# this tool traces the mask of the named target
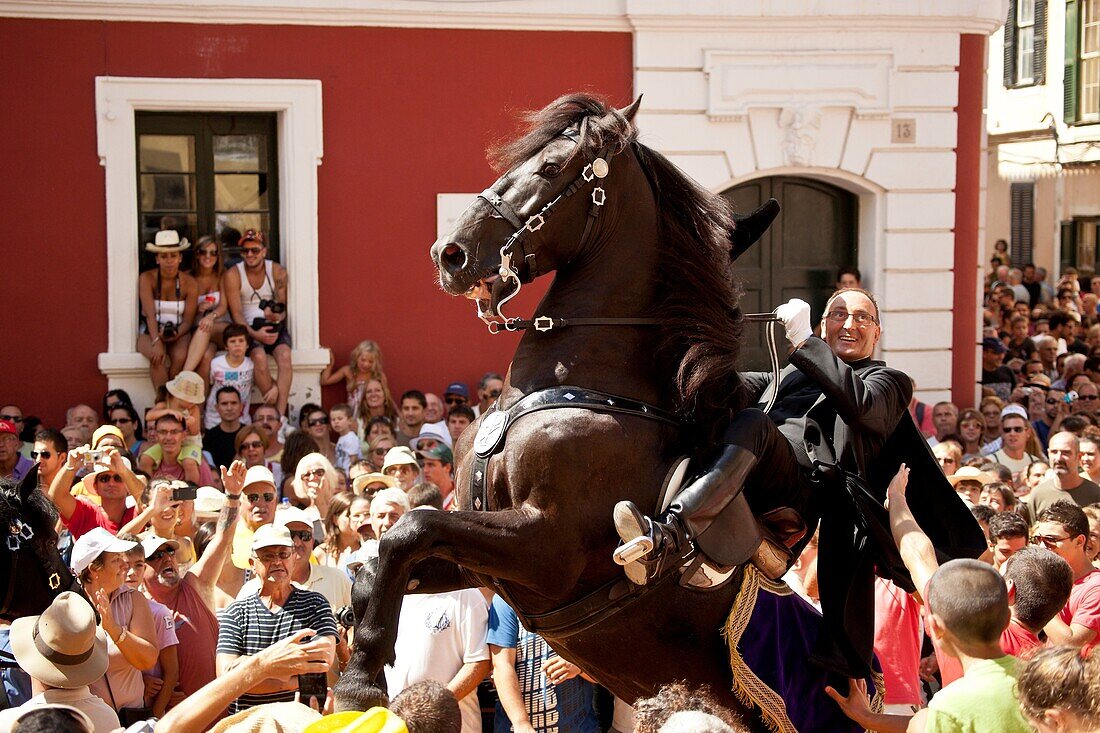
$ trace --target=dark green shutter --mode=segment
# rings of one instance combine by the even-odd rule
[[[1034,70],[1033,75],[1034,83],[1040,85],[1045,84],[1046,65],[1047,29],[1047,0],[1035,0],[1034,21],[1034,41],[1033,46],[1034,50],[1033,61]]]
[[[1063,90],[1064,120],[1067,124],[1076,123],[1079,118],[1078,105],[1078,94],[1079,54],[1078,49],[1080,28],[1078,18],[1079,8],[1077,0],[1066,0],[1064,76]]]
[[[1060,271],[1070,266],[1076,266],[1077,252],[1074,221],[1061,221],[1060,264]]]
[[[1016,82],[1016,54],[1017,38],[1016,15],[1016,0],[1010,0],[1008,4],[1008,12],[1004,28],[1003,59],[1003,85],[1007,88],[1013,87]]]

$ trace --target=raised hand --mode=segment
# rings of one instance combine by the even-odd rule
[[[221,470],[221,476],[224,489],[227,494],[236,495],[240,494],[243,488],[246,472],[246,468],[244,462],[238,459],[234,461],[228,469],[222,465]]]
[[[803,300],[795,298],[777,307],[774,312],[784,327],[788,341],[796,348],[812,335],[812,329],[810,325],[810,305]]]

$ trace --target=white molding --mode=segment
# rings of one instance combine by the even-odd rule
[[[295,391],[310,391],[311,374],[314,382],[328,360],[319,354],[317,172],[323,156],[322,97],[321,81],[302,79],[207,79],[120,77],[95,78],[97,151],[105,172],[108,281],[108,350],[99,357],[100,370],[108,377],[111,389],[124,383],[137,401],[149,391],[146,360],[135,352],[138,321],[138,227],[135,112],[152,110],[169,111],[272,112],[277,114],[280,201],[279,220],[282,239],[292,245],[283,248],[283,263],[289,271],[288,310],[293,316],[288,320],[294,347]]]
[[[224,3],[215,0],[1,0],[0,16],[52,19],[239,24],[274,24],[552,31],[694,31],[744,33],[783,33],[872,31],[889,33],[926,32],[991,34],[1004,22],[1004,0],[936,0],[918,3],[903,3],[898,0],[819,0],[813,4],[798,0],[769,0],[765,2],[742,0],[489,0],[475,1],[419,0],[239,0]]]

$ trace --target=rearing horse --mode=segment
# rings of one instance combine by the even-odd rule
[[[383,536],[369,601],[359,592],[354,654],[343,685],[373,680],[393,657],[401,599],[406,592],[439,592],[474,586],[493,588],[513,606],[525,626],[622,698],[630,702],[673,680],[709,685],[725,705],[743,711],[762,695],[747,668],[731,672],[731,652],[722,636],[744,576],[738,571],[723,585],[704,592],[683,586],[676,571],[645,587],[632,585],[610,559],[618,539],[611,520],[614,503],[625,498],[654,509],[667,477],[682,457],[706,448],[743,402],[736,365],[743,320],[730,256],[734,218],[724,201],[693,182],[662,156],[639,142],[633,120],[639,102],[620,112],[585,94],[564,96],[531,117],[529,132],[495,154],[504,173],[430,250],[444,291],[474,299],[491,330],[526,328],[498,402],[463,434],[455,447],[459,512],[409,512]],[[521,285],[551,271],[557,273],[533,320],[505,319],[498,313]]]

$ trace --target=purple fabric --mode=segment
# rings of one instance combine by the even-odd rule
[[[809,661],[822,624],[821,614],[797,594],[781,596],[761,588],[753,612],[738,645],[738,649],[744,661],[760,679],[783,698],[789,719],[800,733],[830,733],[855,732],[863,730],[843,714],[838,706],[823,690],[828,683],[842,692],[847,690],[847,681],[829,673],[823,668]],[[869,676],[866,688],[873,694],[875,687]],[[874,660],[874,670],[879,671],[878,662]]]

